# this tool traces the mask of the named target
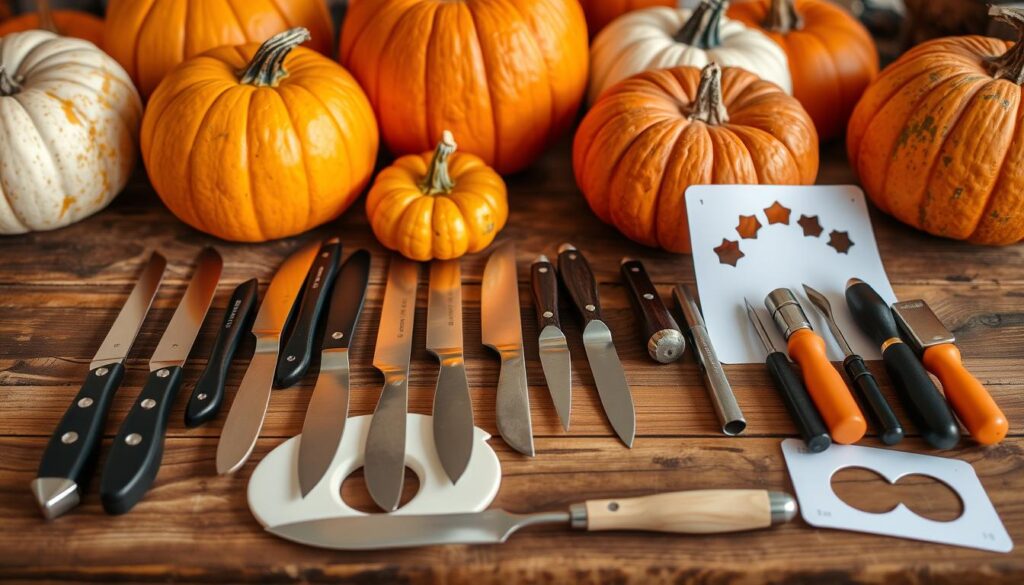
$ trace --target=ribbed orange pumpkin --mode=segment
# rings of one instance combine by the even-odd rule
[[[50,0],[37,0],[37,12],[24,14],[0,23],[0,36],[15,32],[37,29],[47,30],[56,34],[87,40],[98,46],[103,46],[104,24],[102,19],[86,12],[70,10],[52,10]]]
[[[678,0],[579,0],[585,12],[590,37],[596,36],[605,26],[618,17],[630,11],[657,6],[674,7],[678,4]]]
[[[186,59],[220,46],[262,42],[273,35],[293,27],[303,27],[311,31],[312,39],[308,47],[326,55],[331,55],[333,44],[333,27],[324,0],[111,0],[107,12],[107,24],[104,48],[129,72],[142,95],[147,98],[172,68]]]
[[[784,49],[788,57],[793,86],[793,93],[814,120],[820,139],[826,141],[841,135],[858,100],[879,69],[877,50],[869,33],[857,20],[843,9],[826,0],[755,0],[747,2],[735,2],[729,8],[728,15],[749,25],[759,27]]]
[[[350,5],[342,33],[340,58],[366,90],[380,122],[382,137],[394,154],[418,154],[433,149],[442,131],[449,128],[459,138],[461,150],[477,155],[501,173],[516,172],[531,163],[550,142],[573,123],[586,85],[588,52],[585,18],[577,0],[468,0],[440,2],[436,0],[360,0]]]
[[[296,235],[335,218],[349,207],[369,181],[376,159],[379,138],[371,107],[357,83],[340,65],[314,51],[296,46],[310,37],[308,31],[298,28],[276,35],[262,45],[218,48],[186,61],[172,71],[151,97],[143,122],[142,151],[152,184],[170,210],[189,225],[224,239],[238,241],[262,241]]]
[[[941,38],[918,45],[889,66],[867,90],[851,117],[847,138],[850,161],[870,199],[882,210],[915,227],[935,235],[993,245],[1011,244],[1024,240],[1024,122],[1021,105],[1024,79],[1024,44],[977,36]],[[1024,40],[1024,9],[993,7],[990,13],[1016,26]]]
[[[810,184],[815,181],[819,163],[817,138],[812,121],[797,101],[775,85],[739,68],[721,68],[713,62],[702,70],[688,67],[649,71],[631,77],[606,91],[583,119],[573,144],[573,164],[577,183],[597,216],[637,242],[684,254],[691,250],[684,194],[691,184]]]

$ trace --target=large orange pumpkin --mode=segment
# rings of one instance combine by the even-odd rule
[[[1024,240],[1024,125],[1021,85],[1024,81],[1024,44],[977,36],[964,36],[932,40],[914,48],[885,69],[865,93],[852,116],[846,138],[850,161],[870,199],[883,211],[908,224],[932,234],[984,244],[1011,244]],[[1024,8],[993,7],[990,13],[1016,26],[1024,39]]]
[[[596,36],[605,26],[618,17],[630,11],[657,6],[674,7],[678,4],[678,0],[579,0],[585,12],[590,37]]]
[[[98,46],[102,46],[104,31],[103,21],[99,18],[86,12],[71,10],[52,10],[50,0],[37,0],[37,12],[29,13],[4,21],[0,25],[0,36],[15,32],[37,29],[47,30],[56,34],[87,40]]]
[[[582,121],[573,145],[573,164],[577,183],[596,215],[639,243],[681,253],[691,251],[684,194],[691,184],[812,184],[818,171],[818,142],[813,124],[801,105],[777,86],[739,68],[721,68],[714,62],[701,69],[686,67],[648,71],[622,81],[605,92]]]
[[[826,141],[841,135],[858,100],[879,69],[877,50],[869,33],[852,15],[827,0],[755,0],[747,2],[735,2],[729,7],[728,15],[749,25],[759,27],[784,49],[788,57],[794,95],[803,105],[813,119],[821,140]]]
[[[385,142],[394,154],[417,154],[431,150],[445,128],[459,136],[461,150],[477,155],[501,173],[515,172],[530,164],[554,138],[573,123],[586,85],[588,50],[585,19],[577,0],[468,0],[445,2],[434,0],[361,0],[350,4],[342,32],[341,59],[365,88],[377,114]]]
[[[261,42],[272,35],[293,27],[303,27],[311,31],[312,37],[309,47],[326,55],[331,55],[333,43],[332,24],[324,0],[111,0],[108,7],[105,48],[130,74],[144,97],[148,97],[168,72],[183,60],[219,46]]]
[[[369,181],[375,163],[378,146],[377,128],[369,102],[353,78],[337,63],[313,51],[296,46],[310,37],[308,31],[298,28],[276,35],[265,43],[213,49],[180,65],[158,86],[146,110],[142,130],[142,151],[152,184],[168,208],[182,220],[200,230],[232,241],[262,241],[296,235],[335,218],[351,205]]]

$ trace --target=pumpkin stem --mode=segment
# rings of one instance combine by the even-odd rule
[[[309,30],[303,27],[296,27],[273,36],[262,44],[244,71],[240,72],[240,82],[244,84],[253,85],[260,87],[274,87],[288,74],[283,65],[284,60],[295,47],[312,39]]]
[[[1024,9],[1001,6],[990,6],[989,15],[1012,26],[1018,31],[1019,37],[1017,42],[1002,55],[987,58],[993,76],[999,79],[1006,79],[1018,85],[1024,85]]]
[[[674,41],[701,49],[708,49],[717,47],[721,45],[720,26],[722,15],[728,3],[724,0],[704,0],[696,7],[687,21],[674,37]]]
[[[53,17],[53,14],[50,0],[37,0],[37,12],[39,20],[39,28],[56,34],[60,34]]]
[[[729,117],[724,105],[722,93],[721,68],[715,61],[702,68],[700,80],[695,99],[688,114],[688,118],[692,121],[700,121],[710,125],[721,125],[729,122]]]
[[[763,25],[767,30],[784,34],[788,33],[793,30],[800,30],[803,26],[803,21],[795,6],[795,0],[771,0],[767,21]]]
[[[0,63],[0,97],[5,97],[13,95],[17,93],[21,90],[21,86],[11,77],[8,74],[4,65]]]
[[[433,195],[440,193],[450,193],[455,185],[449,174],[448,159],[457,150],[457,145],[451,132],[445,129],[435,151],[426,175],[420,184],[420,189],[424,194]]]

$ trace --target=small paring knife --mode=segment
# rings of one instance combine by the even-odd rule
[[[570,423],[572,386],[571,381],[571,359],[566,337],[562,329],[559,314],[559,290],[558,277],[554,267],[545,256],[541,255],[531,266],[531,290],[538,322],[539,339],[538,337],[539,355],[548,389],[564,430],[568,432]]]
[[[685,347],[685,339],[678,325],[659,295],[650,278],[642,262],[628,258],[623,258],[620,268],[623,279],[626,283],[635,317],[641,325],[640,331],[648,353],[653,361],[664,364],[672,363],[682,357]]]

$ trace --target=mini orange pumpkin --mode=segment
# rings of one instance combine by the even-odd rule
[[[485,249],[504,226],[508,217],[506,186],[500,176],[477,156],[467,153],[456,153],[456,144],[451,132],[445,130],[435,152],[403,156],[379,174],[367,197],[367,214],[375,236],[385,246],[415,261],[444,260],[456,258]]]
[[[684,194],[691,184],[813,184],[818,170],[818,140],[811,119],[797,101],[775,85],[739,68],[721,68],[714,62],[701,69],[686,67],[648,71],[627,79],[605,91],[582,121],[573,144],[573,164],[577,183],[597,216],[639,243],[681,253],[691,251]]]
[[[86,12],[70,10],[52,10],[50,0],[37,0],[37,12],[25,14],[0,23],[0,36],[15,32],[37,29],[47,30],[59,35],[83,39],[89,41],[98,46],[102,46],[104,33],[104,24],[102,19]]]
[[[227,240],[256,242],[296,235],[335,218],[349,207],[369,181],[376,159],[378,144],[377,128],[369,102],[355,80],[338,64],[314,51],[296,46],[310,37],[306,29],[298,28],[276,35],[262,45],[217,48],[180,64],[155,91],[144,114],[141,149],[152,184],[170,210],[189,225]]]

